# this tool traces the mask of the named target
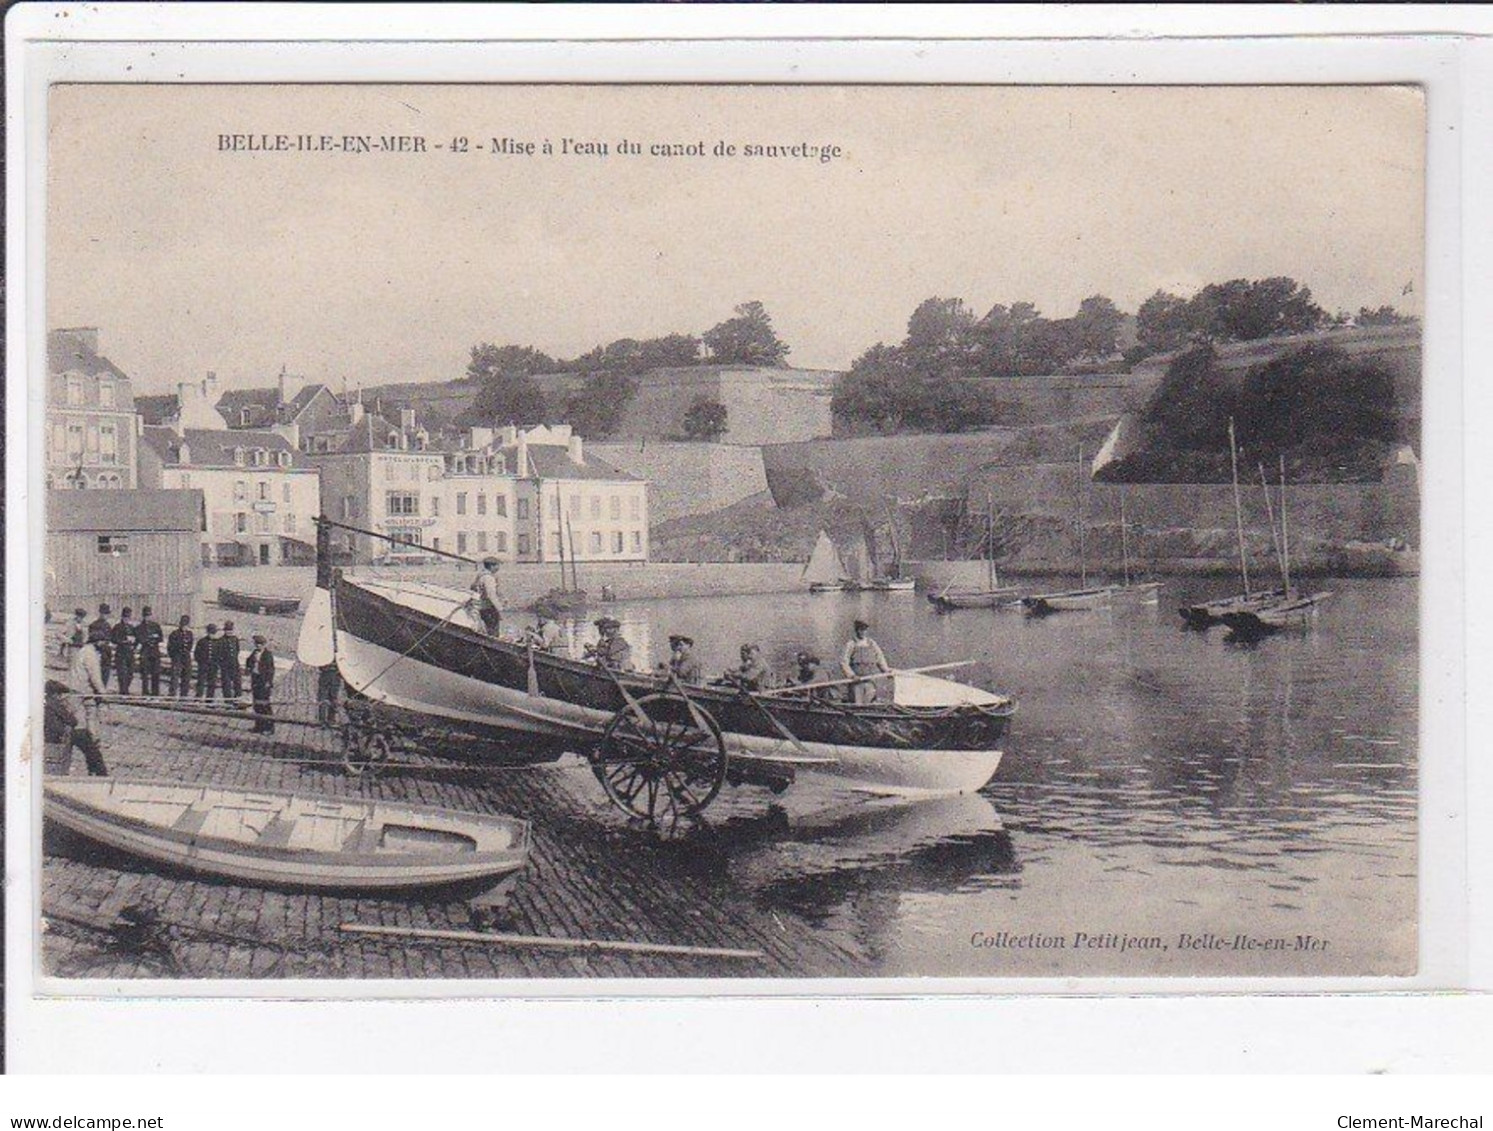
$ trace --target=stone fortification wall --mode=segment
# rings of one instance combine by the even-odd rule
[[[649,480],[649,512],[652,525],[687,515],[704,513],[722,508],[768,489],[761,448],[721,444],[638,441],[627,443],[601,443],[589,445],[586,450],[627,472]]]
[[[836,374],[832,372],[768,368],[704,366],[653,370],[644,376],[613,438],[659,440],[683,435],[685,414],[699,396],[721,402],[727,409],[727,433],[721,438],[725,443],[755,445],[769,442],[808,440],[831,434],[830,396]]]

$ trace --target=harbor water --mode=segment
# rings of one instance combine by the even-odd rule
[[[1065,613],[1036,621],[1014,611],[971,610],[939,615],[920,594],[810,594],[623,603],[613,608],[640,664],[662,660],[671,631],[692,635],[709,673],[725,669],[746,640],[761,644],[771,665],[786,673],[799,649],[811,649],[832,669],[855,618],[865,618],[896,668],[968,660],[953,676],[1014,695],[1020,701],[999,775],[980,795],[907,806],[822,795],[804,784],[775,799],[760,789],[731,790],[713,812],[703,866],[725,868],[760,906],[857,940],[870,961],[866,974],[1061,975],[1257,975],[1410,974],[1416,963],[1417,627],[1414,579],[1323,581],[1334,592],[1310,630],[1242,645],[1220,627],[1204,633],[1183,630],[1175,608],[1222,592],[1217,582],[1169,580],[1157,606]]]

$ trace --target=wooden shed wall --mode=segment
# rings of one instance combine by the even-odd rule
[[[110,602],[116,615],[122,605],[130,605],[136,612],[147,603],[161,622],[187,614],[200,621],[202,614],[202,570],[197,532],[128,533],[129,551],[122,555],[100,554],[97,549],[98,532],[54,532],[47,539],[47,603],[54,616],[67,616],[74,607],[84,607],[92,614],[100,602]]]

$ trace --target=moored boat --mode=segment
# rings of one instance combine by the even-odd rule
[[[1219,619],[1240,636],[1261,636],[1287,629],[1308,626],[1321,603],[1331,596],[1330,591],[1318,594],[1294,595],[1261,603],[1253,608],[1236,610],[1224,613]]]
[[[1216,624],[1224,623],[1226,614],[1248,612],[1281,599],[1288,595],[1281,588],[1267,591],[1257,591],[1248,595],[1241,594],[1180,607],[1178,611],[1188,627],[1204,629]]]
[[[809,592],[814,594],[853,591],[857,588],[857,583],[848,579],[840,579],[835,581],[813,582],[809,584]]]
[[[858,586],[862,591],[877,592],[914,592],[916,587],[916,579],[911,577],[878,577]]]
[[[219,879],[299,890],[385,892],[430,888],[470,888],[480,891],[477,902],[492,905],[508,895],[527,863],[531,846],[528,823],[514,818],[363,799],[336,799],[178,783],[101,778],[56,778],[45,782],[44,816],[68,830],[119,851],[156,863]]]
[[[1110,607],[1113,590],[1110,586],[1098,587],[1031,595],[1020,599],[1029,616],[1043,616],[1062,611],[1080,611]]]
[[[854,589],[855,583],[847,579],[845,567],[827,532],[821,529],[810,557],[801,575],[801,580],[807,583],[809,593],[839,592]]]
[[[1007,607],[1021,603],[1021,589],[1017,586],[1005,586],[992,589],[947,590],[939,593],[928,593],[928,601],[941,612],[969,609],[990,609]]]
[[[278,595],[250,594],[224,587],[218,587],[218,604],[225,608],[239,611],[271,615],[292,615],[300,609],[301,598]]]

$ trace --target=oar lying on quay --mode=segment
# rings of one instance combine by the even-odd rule
[[[614,940],[537,936],[480,931],[400,927],[357,923],[342,923],[339,930],[346,933],[436,941],[462,942],[541,949],[557,949],[739,959],[763,959],[767,956],[760,950],[693,946]]]

